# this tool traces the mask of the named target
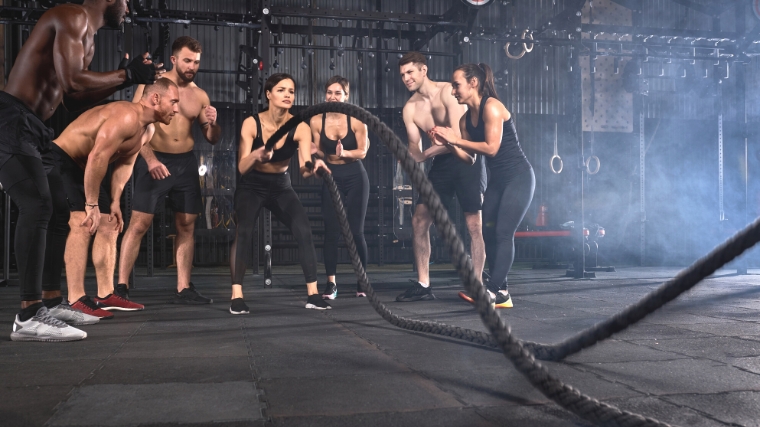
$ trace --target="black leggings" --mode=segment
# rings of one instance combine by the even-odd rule
[[[485,193],[483,205],[483,234],[486,248],[486,257],[491,275],[489,288],[493,291],[500,289],[507,290],[507,277],[514,260],[514,235],[527,210],[531,203],[535,186],[534,170],[530,168],[509,179],[501,179],[497,176],[492,175]]]
[[[347,164],[332,164],[328,166],[332,172],[332,176],[341,194],[342,201],[362,265],[366,269],[368,249],[364,234],[364,226],[369,196],[369,182],[367,174],[362,162],[360,160]],[[324,241],[324,259],[326,274],[333,277],[336,273],[338,260],[338,242],[342,235],[341,230],[330,192],[326,183],[322,185],[322,209],[325,230]]]
[[[65,245],[69,230],[69,211],[66,197],[60,178],[56,179],[57,169],[53,168],[52,173],[46,174],[42,160],[33,156],[13,155],[0,168],[0,180],[9,196],[19,209],[19,213],[15,231],[15,242],[14,246],[20,283],[21,301],[41,300],[42,291],[60,291]]]
[[[237,220],[236,236],[230,253],[232,284],[242,284],[246,269],[246,262],[250,256],[250,252],[253,242],[254,229],[256,225],[256,221],[262,208],[268,208],[275,217],[290,229],[298,244],[301,265],[307,283],[316,282],[317,278],[316,264],[316,257],[310,224],[306,213],[291,185],[288,173],[264,173],[253,170],[245,175],[237,186],[234,197],[235,209]]]

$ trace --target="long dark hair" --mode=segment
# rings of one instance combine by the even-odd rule
[[[475,63],[469,63],[458,66],[454,71],[462,71],[467,82],[470,83],[474,77],[478,79],[478,92],[481,97],[492,97],[498,100],[498,94],[495,87],[493,73],[491,68],[487,64],[483,63],[473,64]]]
[[[280,82],[284,80],[289,80],[293,81],[295,88],[296,84],[294,78],[290,74],[284,73],[275,73],[270,76],[266,81],[264,87],[265,94],[267,91],[271,92],[274,87]]]

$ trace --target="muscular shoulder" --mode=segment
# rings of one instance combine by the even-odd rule
[[[492,97],[487,100],[484,109],[484,118],[500,118],[506,121],[511,117],[511,113],[507,109],[502,102]]]
[[[206,91],[197,86],[195,83],[191,83],[191,89],[194,95],[203,105],[207,105],[210,103],[210,99]]]
[[[89,20],[89,16],[82,6],[74,4],[62,4],[51,9],[42,16],[38,24],[51,24],[55,26],[58,32],[63,30],[73,34],[84,34],[87,30]]]
[[[140,104],[136,104],[129,101],[116,101],[106,105],[101,114],[105,113],[108,118],[116,119],[126,127],[130,126],[139,127],[139,112]]]

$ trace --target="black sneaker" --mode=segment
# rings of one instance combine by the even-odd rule
[[[125,299],[129,300],[129,290],[127,286],[127,284],[117,284],[115,288],[113,293],[118,296]]]
[[[250,313],[249,308],[244,302],[243,298],[236,298],[231,300],[231,305],[229,310],[231,314],[237,315],[248,314]]]
[[[333,282],[327,282],[325,289],[322,294],[322,298],[325,299],[334,300],[337,296],[337,285]]]
[[[396,299],[397,302],[410,302],[424,300],[431,300],[435,299],[435,298],[430,287],[424,287],[417,281],[410,279],[410,282],[415,283],[402,294],[397,296]]]
[[[508,294],[504,295],[504,294],[500,292],[496,292],[493,302],[495,308],[513,308],[513,303],[510,295]]]
[[[323,310],[327,310],[332,308],[322,297],[322,296],[318,294],[314,294],[308,296],[307,302],[304,308],[310,309]]]
[[[196,305],[209,304],[213,303],[213,300],[204,296],[197,292],[197,291],[192,283],[190,283],[189,288],[183,289],[181,292],[175,293],[175,298],[171,301],[176,304],[183,304]]]

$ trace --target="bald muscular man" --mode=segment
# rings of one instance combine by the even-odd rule
[[[65,261],[69,304],[87,314],[104,319],[112,318],[113,314],[98,307],[97,302],[112,305],[118,304],[121,297],[112,294],[116,254],[116,241],[123,227],[120,199],[124,186],[131,176],[135,161],[141,149],[153,136],[156,122],[168,125],[179,110],[179,91],[177,85],[169,79],[163,78],[146,87],[139,102],[118,101],[91,109],[72,122],[54,142],[53,151],[56,158],[56,165],[51,175],[62,182],[68,201],[70,212],[69,226],[71,230],[65,244]],[[95,267],[98,285],[98,296],[94,301],[85,294],[84,283],[90,240],[92,235],[96,236],[93,243],[93,263]]]
[[[86,333],[63,322],[73,325],[91,324],[99,320],[70,308],[61,297],[60,276],[63,248],[49,245],[46,241],[55,234],[66,236],[67,224],[48,224],[53,210],[54,196],[61,193],[50,188],[47,177],[54,164],[51,151],[53,132],[43,124],[62,102],[70,110],[80,110],[93,105],[130,84],[151,83],[164,71],[159,64],[152,64],[146,55],[124,64],[119,70],[102,73],[90,71],[89,67],[94,55],[94,36],[101,27],[119,28],[127,13],[127,0],[85,0],[82,4],[65,4],[54,7],[42,15],[16,58],[4,91],[0,92],[0,183],[19,209],[20,213],[15,232],[15,248],[21,291],[21,308],[14,323],[11,339],[17,341],[69,341],[86,338]]]

